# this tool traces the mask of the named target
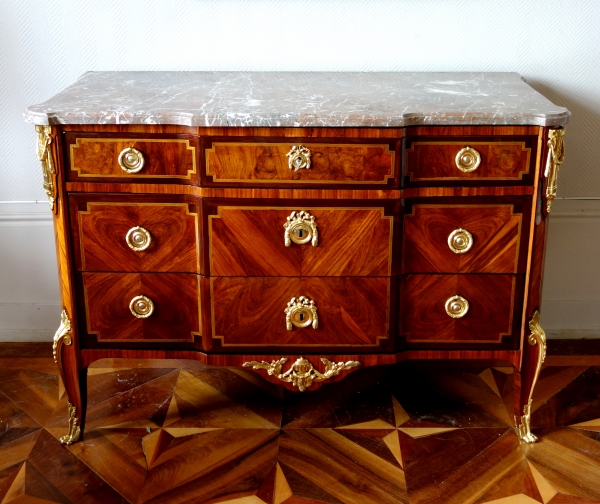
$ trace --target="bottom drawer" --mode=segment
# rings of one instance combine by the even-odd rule
[[[212,334],[213,342],[224,350],[239,351],[241,347],[251,348],[268,346],[292,348],[353,347],[358,352],[360,347],[370,348],[379,347],[381,338],[387,340],[389,329],[389,311],[392,279],[383,277],[339,277],[335,278],[261,277],[216,277],[210,279],[211,297]],[[301,296],[307,299],[302,304]]]
[[[401,290],[401,334],[405,336],[407,344],[433,343],[437,345],[445,343],[453,344],[462,343],[503,343],[515,348],[519,344],[524,277],[511,275],[464,275],[408,275],[403,278]]]
[[[192,274],[147,274],[91,273],[82,273],[87,329],[88,334],[95,334],[98,342],[106,342],[193,341],[195,336],[201,333],[200,327],[199,304],[200,297],[199,276]]]

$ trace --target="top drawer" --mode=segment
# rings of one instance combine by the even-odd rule
[[[204,149],[205,157],[205,180],[208,185],[247,185],[263,187],[306,187],[327,185],[332,188],[336,186],[356,185],[393,187],[396,170],[396,147],[399,141],[389,139],[382,143],[342,143],[312,142],[305,139],[286,139],[280,142],[223,140],[215,138],[207,141]]]
[[[101,136],[81,133],[65,133],[68,159],[68,179],[74,181],[92,181],[96,179],[103,182],[146,182],[197,183],[198,177],[196,155],[196,137],[180,135],[167,137],[159,137],[150,135],[133,137],[129,135],[118,134],[113,136],[106,134]]]
[[[404,186],[417,186],[437,181],[450,184],[455,183],[462,185],[474,182],[480,185],[486,181],[508,185],[532,184],[536,151],[537,137],[525,137],[517,138],[511,137],[487,139],[484,137],[456,138],[407,138],[404,153],[405,166],[404,175]]]

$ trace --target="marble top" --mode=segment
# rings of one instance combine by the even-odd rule
[[[313,72],[88,72],[72,85],[42,104],[30,106],[24,114],[28,122],[41,125],[56,124],[170,124],[190,126],[281,127],[398,127],[416,125],[522,125],[557,126],[568,123],[570,113],[566,108],[555,105],[528,85],[515,73]]]

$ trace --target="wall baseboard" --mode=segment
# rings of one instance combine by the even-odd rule
[[[600,246],[600,200],[558,200],[554,201],[550,218],[546,251],[544,286],[541,308],[541,324],[550,339],[565,339],[600,338],[600,262],[597,257]]]
[[[0,342],[39,342],[52,341],[54,334],[60,323],[61,304],[23,303],[5,303],[0,302]]]
[[[51,344],[53,337],[55,331],[51,330],[20,330],[16,329],[12,330],[0,330],[0,343],[28,343],[32,342],[39,343],[46,343]]]
[[[32,224],[40,224],[44,223],[52,225],[52,213],[50,208],[48,202],[35,201],[29,202],[0,202],[0,226],[24,226]]]
[[[0,291],[0,342],[50,342],[60,322],[60,301],[52,214],[47,201],[38,202],[0,202]]]

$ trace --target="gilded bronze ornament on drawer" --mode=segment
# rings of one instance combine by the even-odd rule
[[[287,153],[289,169],[296,171],[303,169],[311,169],[311,153],[309,149],[304,146],[300,145],[298,146],[292,146],[291,150]]]
[[[292,242],[299,244],[304,244],[310,242],[314,248],[318,245],[318,234],[317,225],[315,221],[315,217],[306,211],[294,211],[287,217],[287,221],[283,224],[284,230],[284,242],[286,247],[290,247]]]
[[[451,297],[446,301],[445,306],[446,313],[453,318],[462,318],[467,313],[469,308],[469,304],[467,300],[459,295],[456,295]]]
[[[537,382],[546,354],[547,347],[546,340],[546,334],[540,324],[540,313],[536,309],[529,323],[530,334],[528,337],[528,343],[532,346],[538,346],[538,351],[536,367],[534,375],[528,402],[524,407],[523,414],[520,419],[515,417],[515,427],[518,435],[521,440],[527,443],[533,443],[537,441],[537,437],[531,433],[530,426],[530,422],[532,399],[533,391]]]
[[[461,171],[466,173],[475,171],[479,166],[481,162],[481,157],[478,151],[468,146],[466,146],[459,151],[455,157],[455,161],[457,168]]]
[[[342,370],[346,370],[360,366],[360,362],[356,361],[340,362],[336,363],[332,362],[325,358],[320,359],[325,366],[325,372],[320,374],[307,359],[301,357],[294,362],[288,371],[282,373],[282,366],[289,359],[283,358],[278,360],[274,360],[270,363],[266,361],[252,361],[243,363],[243,367],[251,367],[254,369],[265,369],[270,376],[274,376],[278,379],[285,382],[291,383],[298,388],[301,393],[311,386],[314,381],[318,382],[326,380],[333,376],[337,376]]]
[[[461,254],[465,253],[470,250],[473,244],[473,238],[470,232],[461,228],[459,228],[451,232],[448,238],[448,245],[452,252],[457,254]]]
[[[300,327],[307,327],[312,325],[313,329],[318,329],[318,322],[317,309],[313,300],[304,296],[300,296],[299,298],[292,298],[284,311],[286,315],[286,326],[287,330],[292,330],[293,326]]]
[[[42,166],[43,180],[43,187],[48,199],[51,210],[54,210],[56,196],[52,176],[55,172],[50,146],[51,142],[51,126],[38,126],[34,126],[38,134],[37,151],[37,156]]]
[[[547,213],[550,213],[552,203],[556,196],[557,192],[557,182],[559,169],[564,160],[565,150],[563,138],[566,130],[562,129],[553,129],[549,130],[548,144],[549,150],[544,175],[547,179],[546,200]]]
[[[136,226],[128,231],[126,238],[127,245],[134,251],[141,251],[146,250],[149,246],[151,242],[151,235],[144,227]]]
[[[145,162],[143,154],[138,150],[132,147],[124,148],[119,155],[118,160],[119,166],[125,171],[129,173],[136,173],[142,170]]]
[[[154,310],[154,305],[152,301],[147,297],[143,295],[138,295],[133,298],[130,303],[129,306],[131,312],[135,317],[140,319],[147,318],[151,316]]]

